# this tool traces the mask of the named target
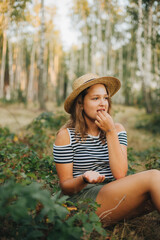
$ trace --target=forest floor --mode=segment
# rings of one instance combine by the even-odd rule
[[[154,134],[148,131],[144,130],[140,130],[135,128],[136,123],[145,115],[145,110],[134,107],[118,105],[114,105],[112,111],[112,115],[115,122],[119,122],[124,125],[127,131],[128,141],[128,147],[133,149],[137,152],[144,151],[151,147],[160,147],[160,135]],[[154,213],[155,214],[150,214],[140,218],[127,222],[120,223],[109,230],[112,232],[110,239],[116,239],[139,240],[152,239],[156,240],[160,240],[160,218],[158,214]],[[4,104],[0,103],[0,127],[7,127],[13,132],[18,134],[19,133],[25,131],[25,127],[35,119],[35,118],[43,112],[39,110],[37,105],[32,105],[24,106],[24,104]],[[56,107],[51,103],[47,103],[47,110],[52,112],[56,114],[63,112],[63,107]],[[143,160],[142,164],[139,157],[138,164],[136,170],[137,172],[145,170],[145,164]],[[127,233],[128,237],[126,238]]]
[[[128,146],[135,149],[136,151],[143,150],[144,150],[151,146],[159,146],[160,144],[160,137],[159,135],[155,135],[148,131],[136,129],[135,126],[136,122],[141,119],[141,118],[145,113],[144,109],[140,109],[135,107],[119,105],[115,105],[114,107],[113,105],[112,115],[113,117],[115,122],[119,122],[124,126],[127,131],[128,142]],[[10,104],[12,105],[5,104],[5,105],[0,103],[0,126],[5,127],[5,126],[9,128],[10,130],[14,132],[18,132],[24,129],[28,124],[32,122],[32,120],[36,118],[42,111],[38,109],[38,105],[32,105],[24,106],[24,104]],[[52,112],[55,113],[59,112],[63,112],[63,107],[55,107],[52,103],[48,103],[47,106],[47,110]]]

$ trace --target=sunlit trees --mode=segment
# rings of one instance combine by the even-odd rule
[[[159,72],[157,71],[159,67],[160,56],[157,50],[160,49],[160,45],[158,41],[159,37],[158,23],[160,17],[159,15],[160,5],[159,1],[154,0],[150,1],[146,1],[140,0],[136,1],[132,0],[130,5],[129,12],[133,22],[132,28],[135,28],[136,33],[136,37],[137,61],[137,69],[136,73],[137,83],[139,83],[139,87],[142,89],[139,95],[140,102],[143,103],[146,109],[147,113],[151,113],[153,111],[158,111],[159,101],[159,92],[160,90],[158,82],[159,82]]]
[[[56,9],[54,5],[48,7],[44,5],[44,1],[37,0],[31,2],[30,0],[8,1],[10,0],[0,3],[0,11],[2,14],[0,19],[1,23],[0,42],[1,40],[0,53],[0,98],[14,101],[18,99],[21,101],[36,102],[38,101],[41,109],[45,109],[45,101],[50,99],[59,102],[56,96],[57,84],[59,76],[60,64],[58,68],[57,62],[61,62],[61,58],[63,58],[63,52],[58,30],[55,28],[54,21],[54,17],[56,13]],[[43,16],[45,11],[45,17]],[[56,49],[61,49],[60,51]]]
[[[81,36],[79,40],[81,44],[77,47],[77,51],[72,49],[71,62],[78,62],[72,66],[73,76],[92,71],[102,75],[112,75],[119,77],[122,82],[122,87],[115,100],[118,102],[123,102],[126,104],[141,104],[145,106],[147,112],[150,113],[155,110],[154,103],[158,103],[159,95],[158,91],[159,87],[159,64],[160,58],[159,51],[160,47],[158,42],[159,36],[158,28],[160,4],[157,0],[148,1],[140,0],[138,2],[134,0],[128,0],[129,5],[125,4],[121,5],[119,1],[113,0],[102,0],[98,1],[94,0],[90,1],[85,0],[81,1],[77,0],[73,3],[72,15],[74,26],[79,29]]]
[[[124,72],[123,65],[125,65],[125,61],[123,51],[123,47],[126,43],[126,38],[125,36],[126,32],[123,28],[123,22],[126,16],[121,7],[117,1],[113,0],[103,1],[105,0],[97,1],[96,0],[90,1],[85,0],[81,1],[76,0],[78,1],[74,1],[73,8],[73,15],[74,23],[81,33],[81,39],[80,37],[81,44],[74,53],[76,59],[78,54],[78,59],[77,68],[75,64],[74,73],[77,75],[88,72],[95,72],[101,75],[110,75],[120,77],[122,81],[125,81],[123,74]],[[122,98],[122,94],[120,94],[116,99],[118,103],[118,101],[125,102]],[[124,84],[124,89],[126,86]]]
[[[29,0],[22,0],[14,1],[16,0],[11,1],[7,0],[3,0],[0,4],[0,10],[1,14],[0,21],[2,41],[1,49],[2,53],[1,58],[0,64],[1,62],[0,85],[0,98],[2,98],[6,95],[10,100],[10,93],[12,92],[14,85],[13,61],[13,53],[12,44],[10,40],[11,36],[12,29],[16,26],[15,25],[22,21],[25,17],[25,13],[26,5]],[[5,85],[5,75],[7,75],[7,71],[8,71],[9,79],[9,83],[7,79],[7,82]],[[6,66],[9,66],[7,70]],[[9,57],[6,55],[8,53]]]
[[[64,52],[58,29],[56,27],[54,20],[56,13],[56,7],[53,5],[43,5],[43,0],[23,0],[13,1],[5,0],[0,2],[0,92],[0,99],[14,100],[19,99],[29,102],[39,102],[40,108],[44,109],[46,101],[50,100],[61,104],[71,89],[72,80],[84,73],[89,72],[95,72],[101,75],[112,75],[120,78],[122,83],[122,87],[114,100],[128,105],[133,104],[139,104],[145,106],[147,112],[158,111],[157,105],[160,101],[160,43],[159,25],[160,15],[160,2],[157,0],[128,0],[122,4],[117,0],[79,0],[71,1],[70,17],[73,23],[73,30],[79,31],[79,36],[78,43],[73,45]]]
[[[139,76],[141,79],[142,83],[142,87],[146,104],[147,113],[152,111],[151,106],[149,92],[149,87],[151,79],[151,43],[152,23],[152,3],[149,3],[148,10],[148,17],[147,21],[148,25],[147,29],[145,29],[146,32],[144,33],[146,38],[145,40],[146,42],[145,44],[146,50],[144,54],[146,58],[143,58],[142,45],[142,34],[144,30],[142,22],[143,20],[142,1],[143,0],[138,0],[138,20],[137,39],[137,59],[139,72]]]

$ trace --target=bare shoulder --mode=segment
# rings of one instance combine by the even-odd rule
[[[115,126],[117,133],[122,131],[126,131],[123,125],[119,123],[115,123]]]
[[[60,146],[62,146],[70,144],[70,138],[69,133],[66,127],[65,129],[61,129],[58,133],[56,137],[55,144],[55,145]]]

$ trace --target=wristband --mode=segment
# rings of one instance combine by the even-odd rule
[[[107,133],[110,132],[114,130],[116,130],[115,126],[114,128],[109,129],[105,132]]]
[[[83,175],[82,176],[84,183],[89,183],[85,178]]]

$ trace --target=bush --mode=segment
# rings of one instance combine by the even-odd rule
[[[54,113],[50,112],[44,112],[38,116],[28,127],[29,130],[29,128],[33,129],[34,132],[38,132],[43,130],[46,129],[52,129],[50,130],[56,129],[56,130],[60,128],[66,121],[67,120],[67,116],[63,114],[59,115],[55,115]]]
[[[98,205],[92,201],[83,201],[76,203],[73,207],[73,203],[67,202],[66,197],[61,198],[58,191],[59,189],[58,180],[52,154],[46,154],[46,148],[52,149],[54,137],[54,132],[66,121],[66,117],[62,115],[56,116],[51,113],[43,113],[27,127],[27,132],[23,137],[10,132],[8,128],[0,128],[0,186],[0,235],[2,239],[38,239],[40,240],[61,239],[65,240],[70,239],[84,239],[82,240],[96,239],[101,240],[106,238],[108,231],[103,229],[98,217],[95,213]],[[128,148],[129,169],[128,174],[132,174],[136,172],[137,163],[139,159],[145,163],[147,169],[154,168],[160,168],[160,147],[148,149],[140,152],[135,152],[134,149]],[[111,239],[121,239],[120,232],[116,233],[120,236],[116,238],[115,231],[110,232]]]
[[[136,173],[135,167],[139,164],[136,162],[135,154],[135,150],[134,152],[133,148],[128,148],[127,152],[128,158],[128,170],[127,175],[130,175]]]
[[[33,149],[29,146],[28,145],[18,141],[14,142],[14,134],[12,137],[12,134],[8,134],[8,139],[6,136],[5,141],[4,141],[0,143],[0,156],[1,160],[0,167],[1,165],[0,176],[0,183],[5,182],[5,180],[11,178],[9,177],[13,177],[15,178],[17,182],[23,182],[23,184],[28,184],[32,182],[32,180],[35,180],[40,181],[47,185],[52,189],[54,185],[54,190],[58,190],[58,178],[56,174],[55,175],[56,171],[55,166],[53,162],[53,158],[54,157],[43,154],[44,153],[39,154]],[[3,139],[1,138],[0,138],[1,141]]]
[[[139,120],[136,125],[136,128],[140,129],[144,129],[148,131],[150,131],[155,134],[159,134],[160,132],[160,114],[152,114],[154,115],[149,116],[151,115],[146,115],[142,118],[144,119]]]
[[[42,188],[40,184],[33,182],[27,186],[24,186],[11,180],[0,186],[0,221],[1,237],[12,238],[17,240],[26,239],[49,239],[47,240],[53,239],[79,239],[83,236],[87,237],[82,239],[90,239],[91,234],[95,232],[99,234],[102,237],[106,235],[99,221],[99,219],[95,213],[96,205],[95,203],[87,203],[88,208],[87,209],[81,206],[77,207],[74,214],[65,207],[64,204],[66,197],[59,197],[59,192],[52,197],[48,190]]]
[[[41,114],[35,119],[34,119],[32,123],[27,126],[27,130],[28,132],[24,139],[34,150],[42,152],[43,149],[43,151],[49,146],[51,150],[52,146],[55,132],[56,131],[66,122],[67,117],[64,115],[55,115],[54,113],[50,112],[45,112]],[[51,142],[51,146],[50,144]]]
[[[102,227],[98,217],[95,212],[97,207],[96,203],[91,201],[78,203],[72,208],[72,203],[66,202],[66,197],[60,198],[58,191],[59,190],[58,179],[52,155],[45,155],[45,148],[47,147],[52,148],[54,136],[48,130],[57,130],[56,128],[63,124],[64,118],[60,116],[56,117],[50,113],[43,113],[29,125],[27,134],[22,137],[10,132],[8,128],[0,128],[0,167],[0,224],[1,238],[10,239],[56,239],[82,239],[86,240],[91,239],[104,239],[106,235],[106,231]]]
[[[160,147],[150,147],[149,149],[139,152],[136,153],[137,157],[143,162],[145,163],[145,166],[147,170],[152,169],[159,169],[160,171]]]

